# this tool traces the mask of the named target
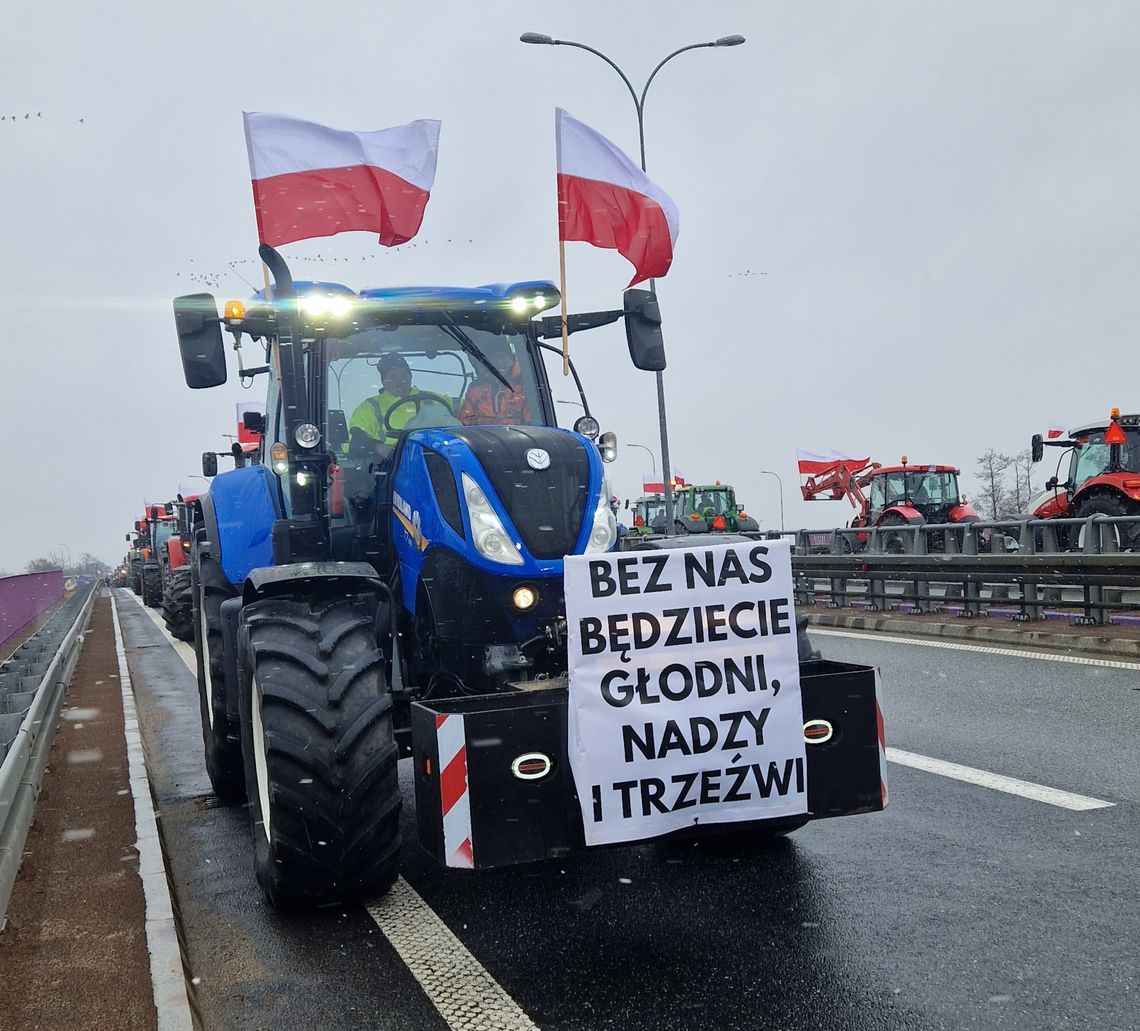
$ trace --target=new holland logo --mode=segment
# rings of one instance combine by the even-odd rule
[[[529,466],[536,471],[544,470],[550,467],[551,461],[550,455],[546,450],[537,448],[527,450],[526,457]]]

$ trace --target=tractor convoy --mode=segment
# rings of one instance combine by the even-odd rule
[[[545,314],[561,300],[553,283],[354,290],[335,283],[295,282],[278,252],[262,245],[273,288],[219,309],[209,293],[178,297],[173,307],[185,378],[192,390],[227,382],[225,331],[231,335],[244,385],[263,376],[265,408],[243,416],[244,428],[262,436],[219,474],[213,452],[202,458],[210,489],[148,507],[132,538],[131,585],[148,605],[161,605],[171,634],[194,643],[206,769],[219,799],[249,806],[256,876],[271,903],[319,905],[383,893],[397,876],[401,846],[398,760],[412,759],[419,843],[443,864],[476,869],[563,856],[595,846],[572,775],[570,650],[583,631],[568,615],[567,556],[648,563],[688,560],[678,549],[727,546],[764,571],[762,534],[725,484],[678,490],[677,532],[664,534],[654,497],[638,499],[632,531],[620,537],[605,470],[619,447],[613,433],[601,433],[575,371],[583,412],[571,430],[558,427],[544,356],[563,351],[547,340],[624,320],[631,359],[640,370],[664,367],[660,317],[652,292],[628,289],[621,309],[556,317]],[[793,818],[750,815],[744,823],[698,825],[677,833],[710,835],[725,826],[756,835],[783,833],[812,819],[880,810],[887,804],[875,676],[870,669],[822,660],[810,647],[802,617],[790,629],[800,671],[806,764],[807,811]],[[642,787],[645,812],[662,809],[651,777]],[[749,578],[732,559],[720,576]],[[778,607],[771,612],[772,632],[782,631]],[[763,799],[774,788],[756,772]],[[462,807],[449,797],[460,784]]]

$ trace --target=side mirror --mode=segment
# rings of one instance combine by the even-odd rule
[[[607,463],[612,462],[616,459],[618,446],[616,434],[612,431],[608,431],[602,434],[598,440],[598,446],[601,453],[602,460]]]
[[[1036,434],[1031,437],[1031,459],[1033,463],[1039,462],[1043,459],[1044,451],[1044,447],[1042,435]]]
[[[265,430],[266,420],[264,413],[257,411],[248,411],[243,413],[243,426],[247,431],[257,434],[263,434]]]
[[[666,367],[660,311],[656,295],[651,291],[639,289],[625,290],[624,303],[626,336],[632,362],[635,367],[644,371],[662,372]]]
[[[222,385],[227,379],[224,344],[215,299],[211,294],[196,294],[177,297],[174,301],[174,313],[185,380],[192,390]]]
[[[744,507],[742,504],[738,504],[734,507],[737,513],[744,513]]]
[[[214,477],[217,473],[218,469],[217,462],[217,455],[212,452],[204,452],[202,455],[202,472],[205,477]]]
[[[132,540],[130,532],[125,535],[125,539],[128,543]]]

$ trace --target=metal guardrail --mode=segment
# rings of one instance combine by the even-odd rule
[[[1110,623],[1111,612],[1136,606],[1123,600],[1122,590],[1140,588],[1140,551],[1124,551],[1121,546],[1140,540],[1140,518],[1093,516],[1083,519],[982,521],[964,524],[930,524],[787,531],[794,544],[793,566],[798,604],[813,604],[821,594],[831,607],[845,607],[853,596],[870,600],[872,610],[881,611],[903,603],[918,612],[933,612],[937,602],[960,597],[965,617],[983,615],[983,586],[991,587],[991,600],[1019,607],[1019,620],[1041,620],[1046,602],[1058,603],[1065,587],[1081,589],[1083,614],[1075,622],[1090,625]],[[828,551],[820,555],[818,542],[827,534]],[[888,583],[903,584],[902,593],[887,591]],[[852,580],[867,582],[865,590],[852,590]],[[940,594],[931,591],[932,585],[948,588]],[[1018,587],[1017,597],[1008,594],[1008,586]],[[821,578],[828,582],[822,590],[815,581]],[[1067,550],[1060,545],[1071,541],[1076,547]]]
[[[0,666],[0,862],[0,930],[6,922],[6,911],[22,857],[24,844],[32,821],[64,693],[77,661],[81,643],[80,636],[87,623],[100,585],[96,584],[70,598],[48,622]]]

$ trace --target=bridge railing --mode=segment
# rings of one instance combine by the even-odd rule
[[[1140,545],[1140,518],[1096,515],[1081,519],[1013,519],[954,524],[918,524],[783,532],[793,540],[793,564],[798,604],[811,604],[823,597],[831,607],[845,607],[855,598],[864,600],[874,612],[902,605],[927,613],[950,599],[960,599],[964,616],[982,616],[985,588],[989,588],[989,601],[1018,606],[1017,620],[1041,620],[1046,603],[1059,603],[1064,589],[1080,590],[1083,613],[1075,622],[1092,626],[1111,622],[1111,612],[1139,607],[1137,602],[1125,600],[1122,591],[1140,589],[1140,551],[1126,550]]]

